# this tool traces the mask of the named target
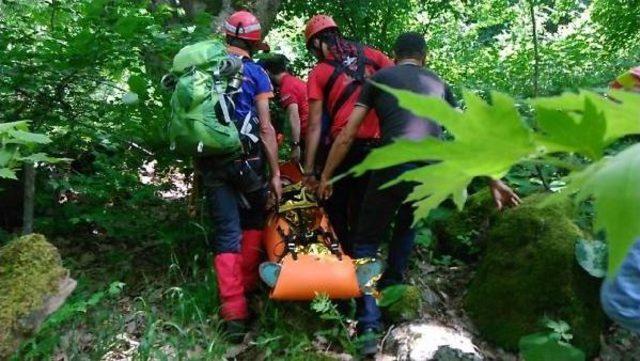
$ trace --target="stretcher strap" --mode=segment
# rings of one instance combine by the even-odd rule
[[[331,253],[336,256],[342,262],[343,255],[338,241],[334,236],[332,232],[319,228],[304,235],[305,240],[321,237],[329,241],[328,247]],[[286,245],[284,253],[279,257],[284,258],[287,254],[291,254],[293,259],[297,261],[298,255],[298,245],[302,246],[300,240],[302,238],[294,233],[287,235],[279,225],[276,229]],[[305,242],[306,245],[317,242]]]

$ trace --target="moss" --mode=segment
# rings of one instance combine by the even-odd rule
[[[463,211],[452,210],[450,216],[434,221],[432,229],[437,241],[437,249],[440,254],[444,254],[452,256],[456,258],[468,261],[474,259],[480,252],[484,246],[483,242],[485,234],[497,212],[492,197],[486,186],[485,189],[470,196]]]
[[[413,320],[419,317],[420,311],[422,308],[422,299],[420,290],[414,286],[408,286],[400,299],[396,302],[388,306],[386,312],[386,316],[393,322],[401,322]]]
[[[486,339],[508,350],[516,350],[520,337],[542,330],[540,320],[545,316],[566,321],[571,325],[574,336],[574,344],[591,356],[599,350],[599,338],[604,325],[604,317],[600,309],[598,298],[598,280],[591,277],[579,267],[574,255],[575,242],[581,236],[581,232],[570,219],[571,207],[567,203],[540,208],[538,204],[545,196],[535,195],[527,198],[522,206],[508,211],[498,218],[487,235],[487,249],[466,297],[465,306],[472,320]]]
[[[27,333],[33,330],[26,330],[18,321],[43,306],[46,295],[56,294],[59,282],[65,275],[66,270],[62,267],[60,254],[54,246],[47,242],[44,236],[34,234],[13,240],[0,249],[0,326],[0,359],[6,357],[17,346],[18,340],[14,335]]]

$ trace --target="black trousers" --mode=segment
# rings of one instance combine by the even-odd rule
[[[202,179],[211,218],[215,229],[211,246],[215,253],[239,253],[243,230],[262,230],[266,218],[267,186],[264,175],[264,162],[261,156],[257,156],[251,159],[231,161],[222,163],[209,159],[202,159],[197,163],[202,175]]]
[[[413,205],[404,202],[414,186],[409,183],[401,183],[384,189],[380,187],[398,178],[404,172],[416,168],[416,164],[409,163],[380,170],[372,170],[362,203],[357,226],[353,234],[353,255],[356,259],[377,257],[379,247],[388,230],[393,226],[392,233],[388,248],[387,266],[378,284],[379,289],[404,282],[404,275],[408,267],[409,259],[415,242],[416,232],[412,226],[413,218]],[[381,314],[375,298],[368,294],[356,300],[356,317],[358,321],[358,328],[361,332],[368,329],[382,330]]]
[[[333,185],[333,193],[324,206],[333,227],[344,251],[347,255],[352,255],[353,249],[353,234],[358,223],[360,208],[364,198],[370,175],[369,172],[359,177],[349,176],[341,179]],[[362,162],[367,156],[377,145],[376,141],[360,140],[356,140],[340,166],[336,170],[335,175],[344,174],[356,165]]]

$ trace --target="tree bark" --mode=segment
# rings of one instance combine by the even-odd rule
[[[29,161],[23,164],[24,189],[23,210],[23,234],[25,235],[33,233],[34,213],[35,182],[35,176],[36,172],[34,163]]]
[[[263,36],[265,36],[271,28],[275,20],[279,10],[281,6],[281,0],[262,0],[260,1],[256,1],[253,7],[254,13],[260,20],[262,28]]]

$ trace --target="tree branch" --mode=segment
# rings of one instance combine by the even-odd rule
[[[538,96],[539,92],[540,61],[539,48],[538,40],[536,19],[535,12],[535,0],[530,0],[529,3],[530,18],[532,26],[532,37],[534,48],[534,62],[533,85],[533,97]]]

